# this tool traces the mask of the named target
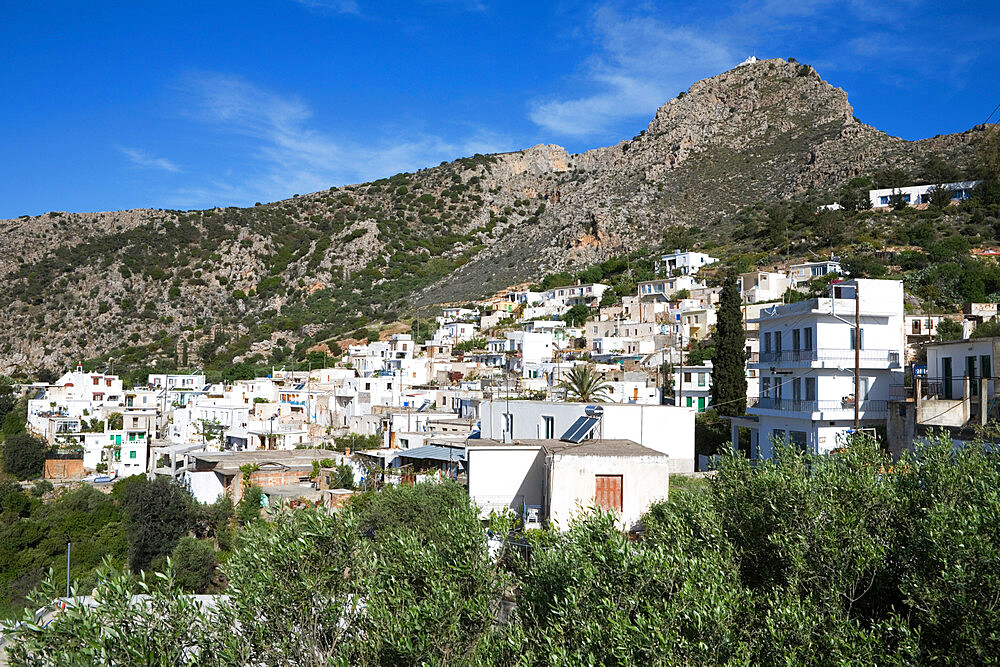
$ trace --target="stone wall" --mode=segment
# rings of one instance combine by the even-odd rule
[[[46,459],[44,466],[44,478],[48,480],[63,480],[82,479],[84,476],[83,458],[79,459]]]

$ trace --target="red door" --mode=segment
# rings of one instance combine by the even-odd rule
[[[606,511],[614,510],[618,512],[622,511],[622,475],[595,475],[595,501],[597,506]]]

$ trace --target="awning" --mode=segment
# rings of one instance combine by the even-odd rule
[[[448,461],[465,461],[465,450],[434,445],[427,445],[399,451],[398,456],[402,458],[433,460]]]

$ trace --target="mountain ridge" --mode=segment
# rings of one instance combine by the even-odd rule
[[[912,171],[931,155],[968,169],[979,129],[912,142],[892,137],[856,120],[846,92],[827,83],[808,65],[776,59],[745,64],[698,82],[659,108],[643,133],[615,144],[574,154],[555,144],[541,144],[515,152],[463,158],[409,174],[326,190],[253,207],[178,211],[150,209],[92,213],[54,213],[0,221],[0,274],[8,287],[0,297],[0,309],[12,326],[0,338],[0,372],[60,366],[79,358],[158,359],[179,364],[190,354],[204,363],[299,355],[301,346],[320,344],[410,311],[413,306],[475,298],[506,285],[659,244],[664,229],[679,226],[709,230],[736,209],[758,201],[786,199],[838,187],[852,178],[889,167]]]

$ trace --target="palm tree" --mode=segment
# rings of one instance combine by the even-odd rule
[[[567,400],[578,402],[601,402],[607,399],[607,394],[609,387],[609,383],[596,373],[594,367],[590,364],[574,366],[567,375],[567,379],[561,382],[560,386],[566,391]]]

